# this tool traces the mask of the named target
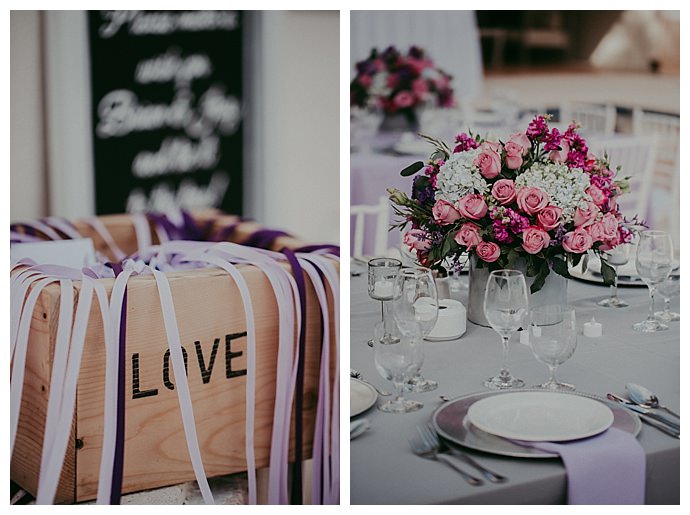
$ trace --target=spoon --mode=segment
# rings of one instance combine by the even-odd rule
[[[625,387],[632,401],[641,406],[647,408],[655,409],[660,408],[665,410],[672,415],[680,419],[680,415],[674,412],[666,406],[660,404],[657,396],[647,389],[639,385],[632,383],[628,383]]]

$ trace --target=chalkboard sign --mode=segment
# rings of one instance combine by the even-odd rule
[[[89,11],[89,21],[96,208],[98,214],[151,211],[165,212],[176,207],[187,209],[217,207],[231,213],[242,214],[242,171],[243,167],[242,108],[242,13],[230,11]]]

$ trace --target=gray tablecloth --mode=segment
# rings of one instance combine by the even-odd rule
[[[438,380],[440,388],[432,392],[406,395],[425,403],[423,410],[402,415],[387,414],[373,408],[358,416],[369,418],[371,429],[350,443],[351,504],[547,504],[564,503],[566,499],[566,472],[559,458],[545,460],[510,458],[470,451],[480,462],[509,478],[507,483],[472,487],[445,464],[417,457],[410,450],[408,439],[414,435],[416,426],[426,422],[441,404],[439,395],[450,397],[483,391],[482,380],[498,372],[501,354],[500,340],[495,331],[468,323],[466,334],[458,340],[449,342],[425,342],[425,361],[422,371],[426,377]],[[568,287],[569,302],[576,308],[580,330],[577,349],[572,358],[558,369],[559,380],[575,384],[579,391],[603,395],[610,391],[625,396],[625,383],[634,382],[653,390],[673,411],[679,409],[679,322],[671,323],[668,331],[651,334],[637,334],[631,328],[633,323],[644,319],[647,313],[648,297],[646,288],[619,288],[620,296],[631,304],[625,309],[599,308],[595,302],[608,294],[608,288],[570,280]],[[678,504],[680,497],[680,442],[644,423],[638,438],[647,455],[647,479],[646,500],[647,504]],[[366,291],[366,279],[365,275],[351,279],[351,367],[362,373],[364,379],[384,390],[392,391],[392,385],[380,377],[374,368],[372,350],[366,344],[380,315],[380,304],[369,298]],[[531,385],[547,380],[547,367],[536,361],[528,347],[520,344],[517,335],[511,340],[510,370]],[[581,336],[581,326],[594,315],[603,325],[603,338],[591,339]],[[460,291],[460,300],[466,301],[467,289]],[[678,309],[677,299],[671,306]]]

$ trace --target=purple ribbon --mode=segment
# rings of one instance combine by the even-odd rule
[[[340,257],[340,247],[336,245],[330,244],[324,244],[320,245],[309,245],[294,249],[294,252],[313,253],[322,250],[328,251],[332,254]]]
[[[270,249],[272,243],[279,237],[286,236],[290,236],[289,234],[283,231],[265,229],[261,229],[251,234],[242,244],[248,246],[266,249]]]
[[[125,421],[125,380],[126,366],[125,362],[126,344],[126,324],[127,292],[125,288],[121,311],[121,320],[119,334],[118,380],[117,395],[118,399],[117,406],[116,440],[113,466],[112,485],[110,497],[110,504],[119,505],[120,503],[123,479],[124,451]],[[121,263],[109,263],[116,276],[123,272],[123,268]]]
[[[296,417],[295,424],[295,461],[293,465],[293,480],[291,492],[291,504],[302,504],[302,469],[303,413],[304,367],[304,362],[306,327],[306,287],[302,268],[295,254],[292,250],[285,248],[281,251],[286,257],[291,267],[294,278],[297,285],[300,300],[301,314],[301,328],[299,336],[298,364],[297,369],[295,403],[295,413]]]

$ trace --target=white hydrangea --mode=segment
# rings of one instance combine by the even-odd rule
[[[389,96],[392,90],[387,83],[389,74],[385,72],[374,74],[372,84],[370,90],[370,94],[377,97],[385,97]]]
[[[549,162],[536,162],[529,169],[517,177],[515,181],[516,190],[526,186],[539,188],[547,193],[550,199],[550,204],[560,207],[563,211],[562,220],[566,223],[571,221],[577,208],[583,206],[592,199],[584,192],[590,185],[589,175],[580,168],[568,168],[565,164]]]
[[[487,182],[481,174],[478,167],[473,164],[473,161],[480,152],[479,148],[452,154],[448,160],[442,165],[437,176],[437,185],[436,200],[441,199],[454,203],[468,193],[476,193],[485,194],[488,188]]]

